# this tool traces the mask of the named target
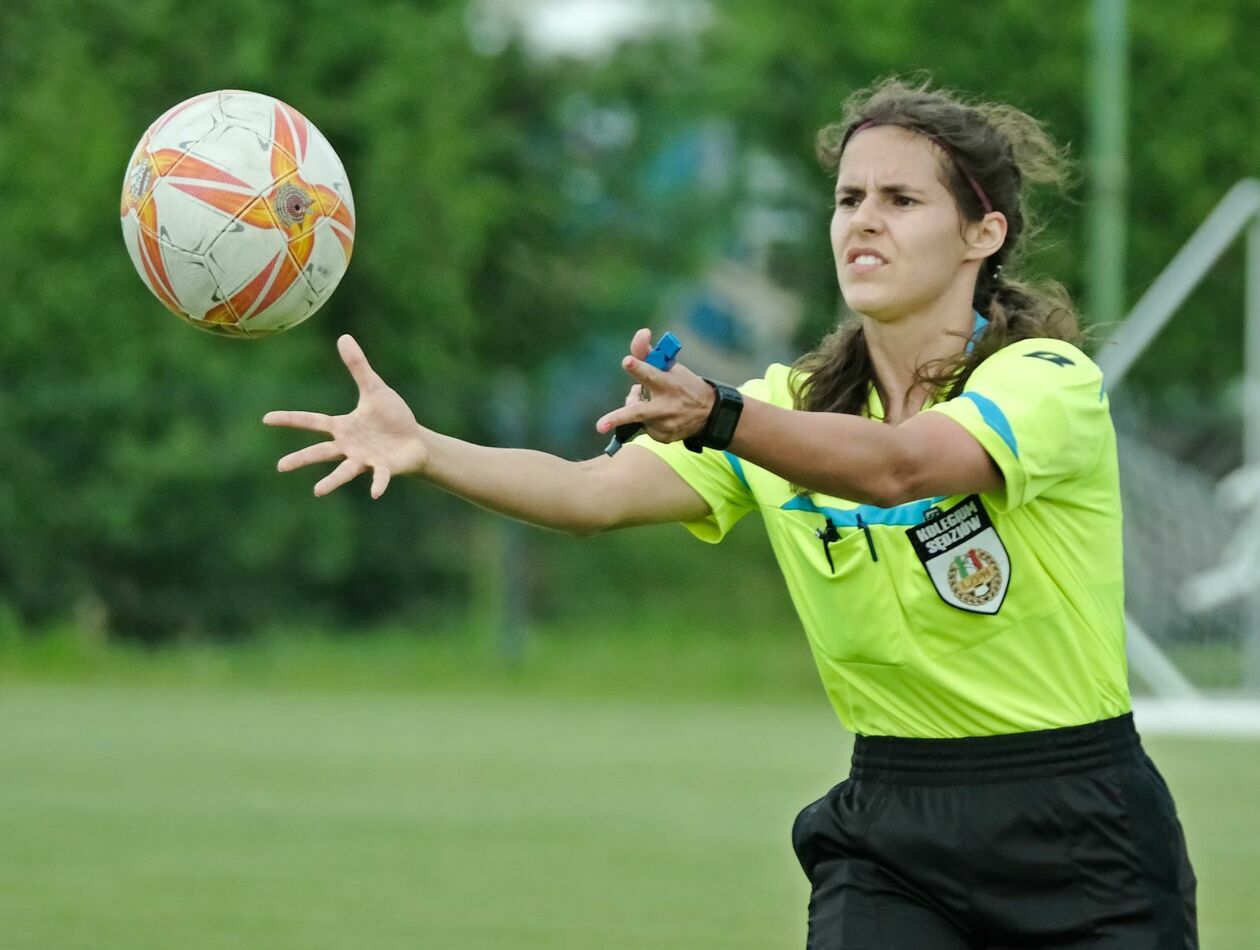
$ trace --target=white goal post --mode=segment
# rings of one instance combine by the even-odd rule
[[[1232,509],[1236,536],[1220,541],[1221,562],[1185,580],[1177,594],[1183,607],[1191,613],[1211,610],[1229,602],[1242,605],[1242,679],[1245,696],[1212,696],[1195,687],[1131,615],[1126,616],[1130,665],[1155,694],[1137,704],[1144,726],[1157,731],[1260,735],[1260,616],[1260,545],[1250,541],[1260,536],[1260,179],[1244,179],[1232,187],[1096,353],[1109,392],[1115,393],[1125,375],[1234,241],[1243,236],[1246,242],[1245,347],[1243,467],[1222,481],[1218,493],[1222,503]]]

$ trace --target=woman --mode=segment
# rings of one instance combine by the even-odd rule
[[[647,433],[618,454],[576,464],[537,452],[474,446],[424,429],[347,336],[338,347],[361,392],[358,408],[346,416],[270,412],[265,422],[327,432],[332,439],[282,458],[279,469],[342,460],[314,489],[321,496],[370,469],[375,498],[395,473],[416,475],[490,509],[540,525],[585,535],[636,524],[677,521],[714,543],[746,512],[760,511],[830,698],[842,722],[856,734],[851,776],[797,816],[792,841],[811,886],[809,948],[1197,947],[1194,878],[1171,796],[1132,727],[1124,648],[1121,519],[1115,441],[1100,371],[1076,346],[1077,318],[1061,289],[1016,282],[1008,274],[1026,233],[1025,183],[1060,180],[1055,148],[1034,120],[1010,107],[967,104],[948,94],[891,80],[851,97],[843,121],[820,132],[819,154],[838,178],[830,238],[844,302],[857,315],[791,368],[777,364],[738,390],[702,379],[679,364],[663,373],[645,363],[651,335],[639,330],[623,367],[636,382],[624,406],[598,420],[598,431],[640,422]]]

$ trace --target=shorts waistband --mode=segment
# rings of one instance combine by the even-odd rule
[[[959,738],[929,739],[879,736],[857,736],[852,755],[851,778],[900,784],[945,785],[1001,781],[1081,773],[1102,767],[1139,760],[1144,753],[1131,713],[1083,725],[1022,733]]]

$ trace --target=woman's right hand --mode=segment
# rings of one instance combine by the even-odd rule
[[[425,433],[407,403],[375,373],[356,341],[347,334],[337,340],[338,352],[359,389],[359,402],[351,413],[334,416],[304,411],[270,411],[263,418],[264,424],[327,433],[331,439],[287,455],[279,460],[277,469],[283,473],[311,464],[341,460],[340,465],[316,484],[313,491],[316,496],[326,495],[370,469],[372,473],[371,495],[375,500],[384,493],[393,475],[417,475],[422,473],[427,460]]]

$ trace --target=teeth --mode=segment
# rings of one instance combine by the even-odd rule
[[[872,255],[859,255],[854,262],[860,265],[874,265],[882,263],[882,261],[879,257]]]

